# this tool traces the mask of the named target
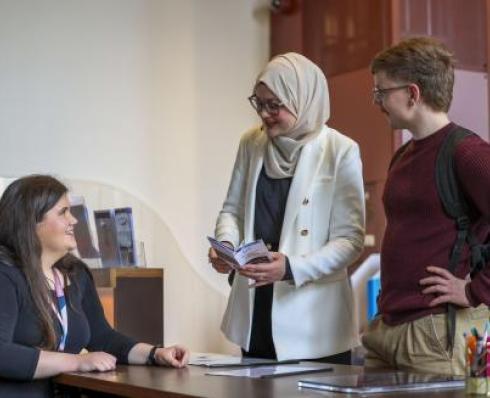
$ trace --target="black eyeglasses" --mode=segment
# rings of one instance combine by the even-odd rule
[[[410,86],[408,85],[403,85],[401,86],[392,87],[381,89],[383,88],[377,88],[373,89],[372,93],[373,95],[373,101],[374,103],[378,103],[382,102],[386,94],[392,91],[408,88]]]
[[[280,101],[276,99],[271,99],[263,100],[259,99],[255,94],[247,98],[251,105],[256,111],[259,115],[264,109],[269,115],[276,116],[279,112],[281,108],[284,104]]]

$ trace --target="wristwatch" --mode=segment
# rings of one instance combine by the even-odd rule
[[[146,362],[146,365],[150,365],[154,366],[157,365],[156,359],[155,357],[156,351],[158,348],[162,348],[162,346],[160,345],[155,345],[157,346],[153,346],[150,351]]]

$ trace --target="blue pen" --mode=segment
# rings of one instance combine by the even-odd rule
[[[485,323],[484,333],[483,335],[484,341],[486,341],[488,336],[489,326],[490,326],[490,322],[487,320]]]

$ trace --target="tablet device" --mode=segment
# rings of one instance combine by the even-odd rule
[[[405,372],[386,372],[384,373],[369,373],[342,375],[337,375],[325,376],[305,379],[298,381],[298,386],[302,388],[311,388],[325,391],[355,394],[384,393],[411,391],[454,389],[460,389],[464,388],[465,382],[463,376],[450,376],[434,374],[415,373]]]

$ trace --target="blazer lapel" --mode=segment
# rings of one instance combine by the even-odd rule
[[[317,138],[305,145],[302,149],[298,163],[294,174],[289,193],[281,232],[281,236],[280,249],[288,238],[287,234],[290,229],[304,199],[305,199],[311,184],[318,171],[323,150],[325,133],[324,128]]]
[[[257,145],[252,152],[249,168],[247,186],[245,194],[244,225],[244,242],[247,243],[255,240],[254,228],[255,214],[256,188],[261,169],[262,170],[265,147],[267,140],[264,133],[262,134],[255,144]],[[249,279],[241,276],[239,276],[239,282],[245,284],[245,290],[248,294],[248,314],[245,309],[242,314],[242,316],[247,317],[249,327],[248,330],[247,342],[250,341],[253,309],[254,303],[255,289],[249,288]]]
[[[257,141],[255,150],[253,150],[248,173],[249,178],[247,184],[245,205],[244,230],[244,239],[246,243],[255,240],[254,231],[255,210],[256,192],[256,187],[263,164],[264,153],[267,142],[265,134],[262,134]]]

